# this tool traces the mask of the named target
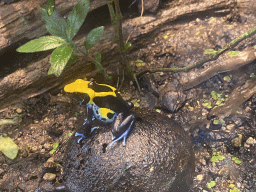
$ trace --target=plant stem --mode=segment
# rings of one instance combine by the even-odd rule
[[[95,65],[97,69],[96,71],[99,72],[103,71],[105,78],[108,78],[108,76],[105,70],[101,64],[96,60],[89,55],[87,51],[78,47],[76,47],[76,50],[83,54],[86,60],[94,64],[95,64]]]
[[[168,68],[149,68],[140,72],[136,73],[137,77],[149,72],[149,73],[160,72],[174,72],[174,73],[182,71],[185,72],[187,72],[194,68],[202,66],[205,63],[216,59],[222,54],[226,51],[232,48],[233,48],[240,42],[247,38],[256,34],[256,25],[255,27],[248,31],[232,41],[221,49],[216,52],[216,54],[212,55],[205,59],[201,60],[198,62],[189,66],[181,68],[176,67]]]
[[[121,65],[125,72],[127,72],[128,76],[130,79],[134,79],[137,85],[139,90],[140,90],[140,87],[137,80],[136,75],[132,70],[129,63],[124,45],[123,35],[122,30],[122,16],[119,5],[119,0],[107,0],[107,3],[109,10],[111,18],[112,26],[113,26],[116,40],[117,43],[119,48],[121,59]]]

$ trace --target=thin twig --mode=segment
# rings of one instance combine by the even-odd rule
[[[137,30],[138,24],[138,22],[135,27],[132,31],[128,36],[126,42],[126,44],[129,40],[134,31]],[[144,0],[141,0],[142,6],[141,13],[140,17],[142,17],[144,12]]]

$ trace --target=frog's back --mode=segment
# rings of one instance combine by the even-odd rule
[[[130,107],[128,105],[122,98],[118,93],[116,97],[111,95],[110,95],[103,97],[97,97],[93,98],[93,101],[98,107],[103,108],[107,108],[112,110],[117,113],[121,112],[125,113],[129,113],[129,111]]]

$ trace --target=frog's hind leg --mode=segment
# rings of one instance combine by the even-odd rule
[[[118,137],[113,136],[112,140],[113,138],[113,141],[109,144],[110,148],[115,142],[122,140],[120,139],[123,139],[123,146],[127,145],[126,144],[126,141],[130,131],[135,122],[135,118],[133,118],[133,119],[130,123],[129,127],[128,128],[125,132],[121,134],[121,136],[117,138]]]

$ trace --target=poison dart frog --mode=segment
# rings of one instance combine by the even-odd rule
[[[92,127],[93,123],[96,119],[105,124],[111,124],[111,130],[113,135],[112,142],[110,146],[116,142],[123,139],[123,146],[125,146],[126,140],[129,133],[134,124],[136,119],[134,115],[130,113],[130,109],[133,108],[133,104],[130,102],[125,102],[121,96],[114,87],[106,84],[98,84],[94,81],[86,81],[81,79],[77,79],[76,81],[65,86],[64,89],[66,92],[71,93],[80,104],[81,106],[85,107],[87,114],[87,118],[84,123],[85,128],[84,133],[76,133],[75,136],[81,137],[78,139],[78,143],[83,139],[90,135],[93,130],[98,127]]]

